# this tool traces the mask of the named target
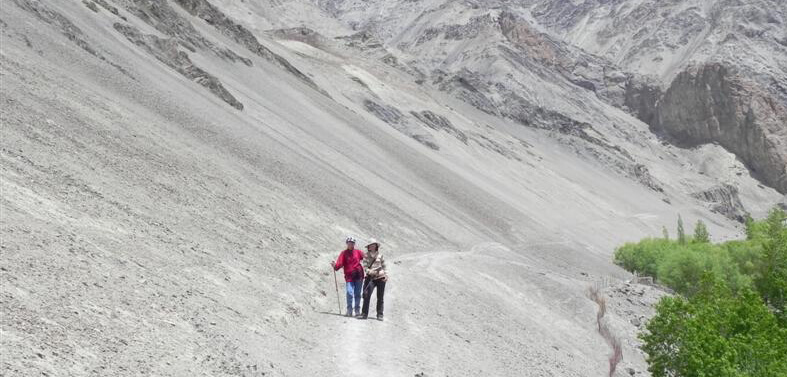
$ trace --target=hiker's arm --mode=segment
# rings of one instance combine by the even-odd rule
[[[384,257],[381,254],[380,258],[381,266],[381,270],[383,274],[383,280],[384,282],[388,280],[389,274],[387,270],[387,269]]]
[[[337,259],[336,262],[332,262],[332,267],[333,265],[334,270],[338,270],[343,267],[344,260],[343,256],[345,255],[341,254],[340,255]]]

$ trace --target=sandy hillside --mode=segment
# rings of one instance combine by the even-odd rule
[[[716,144],[685,150],[660,140],[645,123],[601,94],[581,89],[557,65],[540,60],[516,60],[516,49],[534,45],[499,33],[480,18],[475,42],[439,38],[416,45],[407,33],[365,33],[353,19],[366,17],[349,5],[304,1],[243,2],[188,0],[157,1],[139,0],[62,1],[2,0],[0,19],[1,129],[0,142],[0,374],[8,376],[196,376],[478,376],[608,376],[610,347],[597,330],[597,304],[588,297],[589,288],[598,287],[617,307],[605,315],[624,349],[616,375],[648,375],[634,333],[660,292],[649,287],[624,285],[630,276],[610,262],[615,245],[672,229],[679,213],[688,224],[703,219],[716,240],[740,237],[742,213],[761,214],[784,197],[756,179],[736,156]],[[333,275],[329,266],[349,233],[363,240],[379,238],[390,267],[384,323],[338,317]],[[535,46],[552,46],[574,62],[607,62],[544,34]],[[452,55],[439,65],[433,61],[440,48]]]

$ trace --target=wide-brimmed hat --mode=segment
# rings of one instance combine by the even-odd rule
[[[378,247],[379,249],[380,243],[374,238],[370,238],[366,246],[367,248],[372,245],[376,244]]]

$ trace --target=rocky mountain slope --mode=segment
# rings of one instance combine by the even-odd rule
[[[666,120],[698,115],[653,107],[651,103],[681,103],[682,95],[704,104],[718,100],[680,73],[646,80],[635,64],[584,44],[548,21],[550,2],[365,1],[95,0],[65,2],[12,0],[2,1],[0,59],[2,137],[0,141],[0,332],[0,369],[4,375],[370,375],[480,375],[570,376],[609,375],[615,345],[598,332],[598,304],[588,297],[588,287],[606,288],[615,307],[604,316],[622,357],[615,374],[648,374],[633,334],[649,313],[645,302],[621,297],[646,288],[619,288],[628,275],[610,263],[611,251],[621,242],[659,234],[681,214],[685,221],[704,220],[716,240],[740,236],[743,215],[758,215],[785,198],[766,181],[771,164],[760,169],[724,142],[687,149],[670,145],[654,134],[669,126],[648,121],[645,112]],[[347,234],[381,239],[391,265],[385,322],[360,322],[336,316],[334,284],[328,265]],[[753,138],[763,137],[765,152],[777,165],[780,154],[767,152],[771,133],[759,114],[750,122]],[[725,101],[739,104],[749,87],[719,84],[732,90]],[[670,89],[657,80],[682,80],[684,89]],[[764,80],[740,70],[741,80]],[[700,76],[719,74],[704,68]]]
[[[563,39],[588,51],[608,58],[626,69],[653,78],[630,86],[634,100],[626,103],[643,121],[678,145],[689,147],[709,143],[717,143],[738,156],[760,180],[785,194],[787,190],[787,84],[787,2],[772,0],[746,1],[716,0],[712,1],[583,1],[578,3],[559,1],[540,1],[529,9],[533,17],[543,26]]]

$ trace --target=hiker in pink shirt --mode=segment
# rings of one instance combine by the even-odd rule
[[[364,272],[361,263],[364,257],[364,253],[362,251],[355,249],[355,239],[352,237],[347,237],[346,242],[346,249],[342,251],[335,262],[330,262],[335,271],[343,268],[346,284],[346,294],[347,310],[346,315],[349,317],[353,316],[353,309],[354,307],[356,317],[361,315],[361,308],[360,306],[362,294],[362,285],[364,277]]]

